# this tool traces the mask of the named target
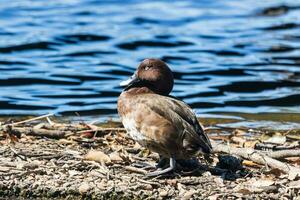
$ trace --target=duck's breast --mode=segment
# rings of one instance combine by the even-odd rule
[[[124,126],[124,127],[131,138],[140,143],[142,143],[146,140],[146,136],[140,132],[139,127],[134,117],[130,117],[132,116],[129,114],[122,117],[122,122]]]

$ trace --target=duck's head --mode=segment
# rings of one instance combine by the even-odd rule
[[[162,61],[158,59],[149,58],[142,61],[135,72],[131,78],[125,81],[121,82],[120,86],[126,86],[125,90],[127,90],[136,87],[147,87],[154,92],[163,95],[167,95],[171,92],[173,88],[174,80],[172,72],[165,62]]]

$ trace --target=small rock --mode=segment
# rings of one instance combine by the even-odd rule
[[[102,190],[106,190],[107,185],[107,181],[104,179],[102,179],[100,183],[99,181],[96,185],[98,189]]]
[[[180,197],[184,197],[182,196],[186,193],[186,189],[185,191],[183,184],[179,183],[177,184],[177,188],[179,192],[178,196],[179,195]]]
[[[295,188],[299,187],[300,183],[300,180],[296,181],[291,181],[288,185],[290,186],[288,187]]]
[[[286,141],[286,136],[285,136],[280,133],[276,132],[273,136],[268,138],[265,140],[263,141],[267,143],[280,144],[284,144]]]
[[[176,186],[177,182],[177,180],[173,179],[168,179],[170,180],[166,180],[166,183],[171,186]]]
[[[159,194],[161,197],[165,197],[169,194],[168,193],[166,190],[162,189],[159,190]]]
[[[24,162],[17,162],[16,167],[18,169],[23,169],[25,164],[27,163]]]
[[[99,162],[100,162],[102,166],[103,165],[111,163],[111,160],[109,156],[104,153],[100,151],[91,150],[86,154],[85,159],[88,160]]]
[[[59,179],[60,177],[60,175],[59,174],[55,174],[53,177],[56,179]]]
[[[84,194],[88,192],[90,190],[90,186],[88,184],[84,182],[85,183],[82,183],[79,187],[79,192],[80,194]]]
[[[202,176],[207,177],[211,176],[212,175],[211,172],[207,171],[203,173]]]
[[[70,144],[76,144],[76,142],[72,140],[64,139],[59,139],[58,142],[60,144],[67,144],[65,145]]]
[[[147,190],[153,190],[153,189],[152,185],[148,184],[146,184],[145,186],[144,184],[144,189]]]
[[[206,199],[211,200],[217,200],[220,195],[221,194],[215,194],[210,196]]]
[[[80,172],[75,170],[69,170],[68,172],[70,176],[71,177],[75,175],[80,174]]]
[[[224,186],[224,183],[222,178],[218,177],[217,177],[213,179],[215,180],[214,181],[218,187],[220,187]]]
[[[142,148],[140,144],[136,142],[133,148],[137,149],[141,149]]]
[[[41,162],[37,160],[35,160],[29,163],[25,163],[23,166],[24,169],[34,169],[38,168],[41,164]]]
[[[184,193],[186,194],[184,194],[182,199],[187,199],[185,200],[192,199],[192,197],[197,191],[192,189],[186,192]]]

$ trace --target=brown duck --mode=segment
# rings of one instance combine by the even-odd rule
[[[172,72],[168,66],[162,61],[158,59],[145,59],[139,66],[133,76],[128,80],[119,84],[126,87],[118,99],[118,112],[125,128],[130,136],[141,145],[153,151],[158,153],[164,158],[169,158],[170,163],[168,168],[157,170],[148,174],[148,176],[157,176],[171,171],[175,169],[176,160],[181,159],[186,160],[200,153],[209,154],[212,150],[211,143],[190,107],[182,101],[168,95],[172,90],[174,81]]]

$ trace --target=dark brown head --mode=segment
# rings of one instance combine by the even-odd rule
[[[150,89],[154,92],[163,95],[168,95],[172,90],[174,81],[172,72],[166,63],[158,59],[157,59],[149,58],[151,59],[146,59],[143,61],[141,63],[134,74],[129,80],[125,81],[124,81],[119,85],[123,86],[127,86],[125,90],[136,87],[146,87]]]

